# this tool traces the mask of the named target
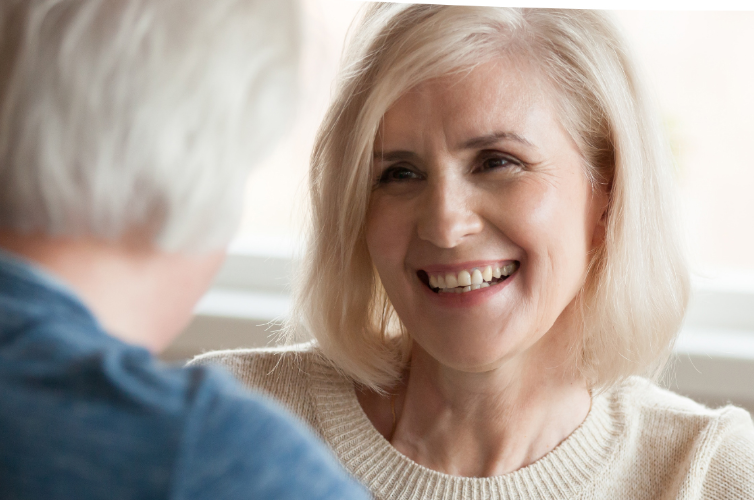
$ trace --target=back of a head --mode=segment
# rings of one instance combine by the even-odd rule
[[[237,226],[246,174],[273,145],[289,117],[299,48],[296,8],[289,0],[5,0],[0,5],[0,229],[73,237],[83,236],[114,240],[135,232],[145,234],[157,247],[167,250],[200,250],[224,245]]]

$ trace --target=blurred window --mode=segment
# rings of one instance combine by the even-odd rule
[[[754,130],[754,57],[750,54],[754,43],[754,12],[620,12],[616,14],[657,96],[676,159],[694,272],[705,278],[735,274],[748,280],[754,275],[754,155],[750,152]]]

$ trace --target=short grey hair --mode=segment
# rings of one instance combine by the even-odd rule
[[[248,171],[274,144],[291,114],[299,52],[297,7],[293,0],[1,0],[0,5],[0,227],[65,236],[89,236],[117,240],[134,232],[145,234],[156,247],[171,251],[203,250],[227,244],[237,227]]]

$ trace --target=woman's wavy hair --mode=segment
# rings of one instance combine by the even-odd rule
[[[594,389],[606,388],[632,374],[656,376],[665,364],[684,315],[689,293],[689,277],[675,218],[673,163],[660,123],[619,32],[604,13],[593,11],[392,4],[371,4],[363,10],[345,52],[332,103],[319,130],[311,159],[310,186],[312,208],[309,244],[295,291],[295,308],[287,332],[291,342],[313,335],[324,358],[358,383],[381,391],[393,385],[407,364],[411,342],[409,332],[401,325],[373,267],[365,240],[365,222],[372,185],[371,173],[374,142],[384,113],[404,93],[424,80],[466,71],[492,59],[509,56],[524,57],[536,68],[553,94],[564,127],[579,146],[589,178],[609,192],[605,242],[594,252],[580,297],[584,331],[574,349],[574,366]]]

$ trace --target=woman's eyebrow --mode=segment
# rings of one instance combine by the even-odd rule
[[[509,140],[515,141],[531,147],[535,147],[532,143],[520,135],[512,132],[494,132],[494,133],[470,139],[461,144],[461,146],[457,149],[475,149],[482,148],[493,145],[499,142]]]

